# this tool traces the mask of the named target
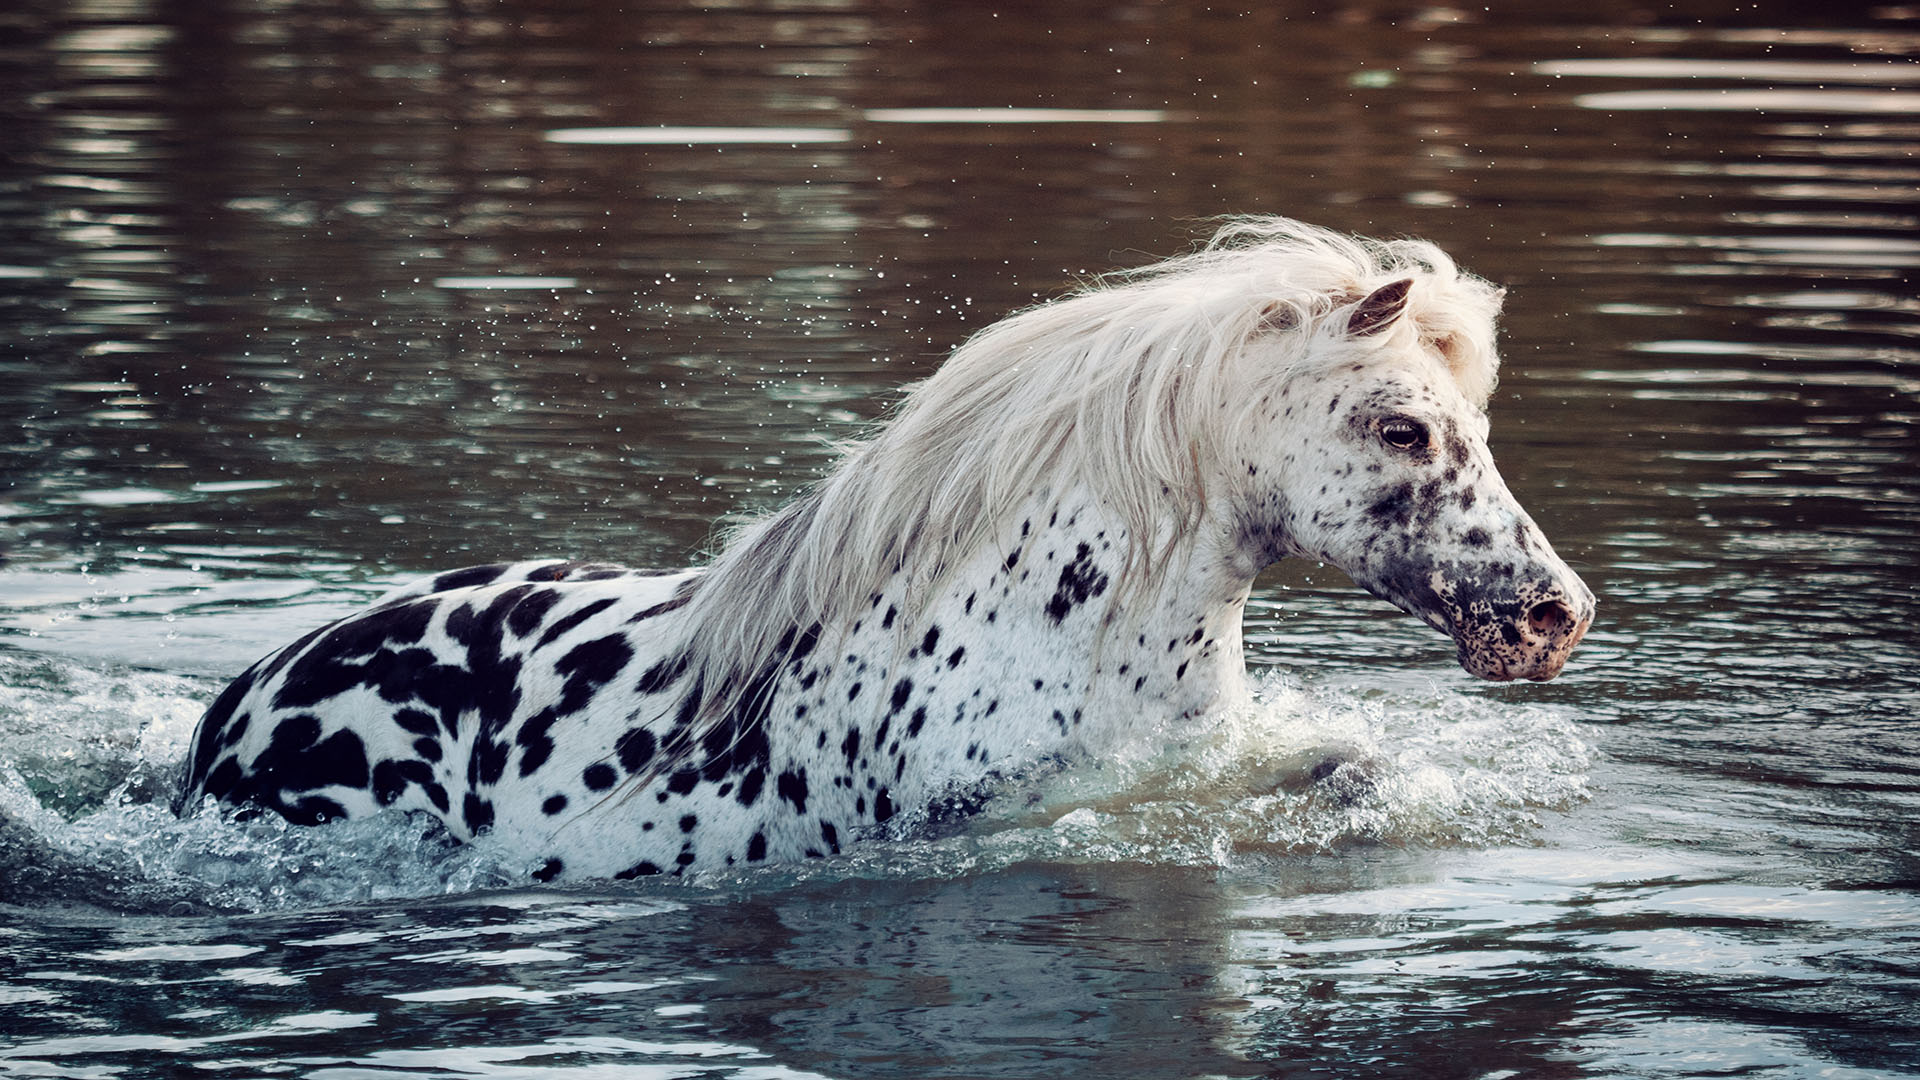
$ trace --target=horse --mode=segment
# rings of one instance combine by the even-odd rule
[[[658,571],[554,559],[449,570],[405,587],[264,657],[228,685],[200,720],[189,751],[179,809],[236,803],[311,824],[393,810],[425,812],[461,842],[490,833],[543,881],[670,874],[836,855],[851,843],[906,835],[942,801],[1042,761],[1079,761],[1135,737],[1203,723],[1249,697],[1240,626],[1254,576],[1282,558],[1316,559],[1452,638],[1462,669],[1485,680],[1553,679],[1592,623],[1596,599],[1507,490],[1488,449],[1486,407],[1498,373],[1494,324],[1505,295],[1423,240],[1357,238],[1281,217],[1230,218],[1188,253],[1105,275],[972,335],[820,480],[784,507],[738,527],[705,567]]]

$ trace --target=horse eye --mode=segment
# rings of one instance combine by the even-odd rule
[[[1396,418],[1382,422],[1379,429],[1380,436],[1387,445],[1396,449],[1405,450],[1413,449],[1426,445],[1428,438],[1428,432],[1424,426],[1413,420],[1402,418]]]

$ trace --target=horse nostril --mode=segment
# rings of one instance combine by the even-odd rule
[[[1572,626],[1575,620],[1571,611],[1565,602],[1557,599],[1540,602],[1528,611],[1529,626],[1536,635],[1548,637],[1556,636],[1565,632]]]

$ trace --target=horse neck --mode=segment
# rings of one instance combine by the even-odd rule
[[[957,737],[1042,754],[1059,750],[1093,749],[1136,731],[1233,703],[1246,693],[1239,624],[1250,580],[1214,551],[1206,530],[1170,542],[1171,531],[1137,546],[1126,528],[1085,491],[1037,494],[998,532],[995,542],[972,556],[936,590],[936,600],[888,631],[893,639],[890,685],[901,679],[965,689],[969,699],[1000,704],[985,717],[976,706]],[[899,599],[888,595],[874,606],[882,622]]]

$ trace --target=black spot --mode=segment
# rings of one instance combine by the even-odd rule
[[[438,723],[432,715],[422,710],[414,708],[405,708],[396,712],[393,717],[396,724],[406,731],[418,736],[429,737],[437,735],[439,730]]]
[[[1085,543],[1079,543],[1074,559],[1062,568],[1055,593],[1046,606],[1046,614],[1054,624],[1059,625],[1074,608],[1105,592],[1109,582],[1109,576],[1093,565],[1091,546]]]
[[[521,778],[531,777],[549,758],[555,746],[550,734],[551,729],[560,717],[553,708],[547,708],[524,721],[515,736],[515,741],[522,749],[518,771]]]
[[[587,767],[581,774],[582,783],[591,791],[603,791],[611,789],[618,780],[618,774],[612,766],[604,762],[599,762]]]
[[[919,650],[923,655],[932,656],[936,648],[940,635],[940,628],[936,625],[930,625],[924,636]]]
[[[532,872],[533,879],[541,883],[551,882],[561,874],[564,868],[563,862],[557,858],[549,858],[541,867]]]
[[[405,790],[408,785],[407,779],[402,775],[401,762],[394,759],[387,759],[373,768],[371,776],[371,790],[375,802],[383,807],[392,805]]]
[[[678,609],[685,606],[691,598],[692,590],[688,589],[682,594],[678,592],[673,598],[651,606],[631,617],[626,621],[630,624],[641,622]]]
[[[595,615],[617,602],[609,597],[585,605],[553,623],[542,635],[535,648],[543,648]],[[539,594],[522,602],[509,619],[509,625],[521,636],[530,631],[534,626],[530,625],[524,630],[518,629],[515,621],[518,617],[521,609],[532,603]],[[544,615],[544,608],[539,614]],[[538,617],[533,625],[537,625]]]
[[[1413,514],[1414,488],[1412,482],[1403,482],[1381,492],[1367,508],[1366,512],[1375,522],[1384,527],[1405,528],[1410,524]]]
[[[651,760],[657,749],[655,737],[644,728],[636,727],[630,729],[617,740],[615,746],[622,769],[631,774],[637,772]]]
[[[917,706],[911,717],[907,729],[907,736],[911,738],[917,736],[924,725],[927,715],[925,705]]]
[[[787,659],[793,671],[799,671],[803,661],[812,653],[817,646],[822,629],[821,624],[816,621],[803,631],[796,632],[797,627],[789,627],[778,641],[775,652]]]
[[[668,778],[667,791],[674,794],[683,796],[692,792],[699,782],[700,778],[700,769],[688,767],[676,771]]]
[[[686,673],[689,662],[688,654],[680,655],[663,659],[650,666],[642,675],[636,686],[637,692],[643,695],[657,694],[673,684]]]
[[[494,809],[492,803],[480,798],[477,794],[469,792],[465,796],[462,809],[462,818],[470,832],[477,835],[491,827],[494,819]]]
[[[764,786],[765,770],[756,768],[745,773],[740,780],[735,796],[737,802],[744,807],[750,807],[758,798]]]
[[[956,668],[965,656],[966,651],[964,645],[956,648],[947,658],[946,665],[950,670]]]
[[[497,784],[503,775],[511,750],[505,743],[483,735],[477,739],[469,757],[468,776],[470,783],[483,786]]]
[[[823,821],[821,825],[822,839],[826,842],[831,853],[836,855],[841,853],[837,835],[837,830],[833,824]]]
[[[808,795],[808,786],[804,769],[781,772],[776,781],[776,790],[779,797],[791,804],[796,813],[805,814]]]
[[[873,807],[874,820],[878,823],[883,823],[892,817],[895,811],[887,788],[880,788],[875,796]]]
[[[1443,485],[1440,479],[1434,478],[1421,485],[1416,498],[1416,513],[1423,522],[1427,522],[1440,511],[1443,498]]]
[[[678,824],[679,830],[684,834],[689,834],[697,827],[698,819],[696,815],[688,814],[680,818]]]
[[[746,855],[747,861],[752,862],[762,861],[766,858],[767,846],[767,841],[762,831],[756,831],[749,840]]]
[[[434,580],[430,591],[438,593],[463,588],[470,588],[489,584],[498,579],[507,570],[507,564],[492,564],[462,569],[441,574]]]
[[[890,604],[881,623],[882,629],[891,629],[897,615],[897,609]]]
[[[561,794],[555,794],[544,800],[541,807],[543,814],[550,816],[556,815],[565,810],[569,802],[568,796]]]
[[[632,660],[633,651],[624,634],[615,633],[577,645],[553,664],[555,672],[567,679],[556,711],[563,715],[576,712],[588,703],[599,688],[614,678]]]
[[[698,675],[691,686],[683,695],[676,710],[675,720],[672,731],[668,736],[670,741],[675,733],[682,732],[688,729],[704,703],[705,681],[704,675]]]
[[[859,751],[861,734],[858,726],[849,728],[840,745],[842,753],[848,767],[851,768],[854,764]]]
[[[617,879],[628,880],[640,877],[657,875],[661,873],[661,868],[650,861],[641,861],[633,866],[618,872],[613,876]]]
[[[1481,547],[1489,545],[1491,541],[1490,534],[1482,527],[1476,526],[1469,529],[1463,536],[1463,542],[1470,546]]]
[[[537,629],[548,613],[562,599],[562,593],[556,589],[542,589],[527,594],[507,613],[505,625],[515,636],[525,637]]]
[[[902,709],[910,698],[913,690],[912,680],[903,678],[896,683],[891,696],[891,712],[897,712]]]

